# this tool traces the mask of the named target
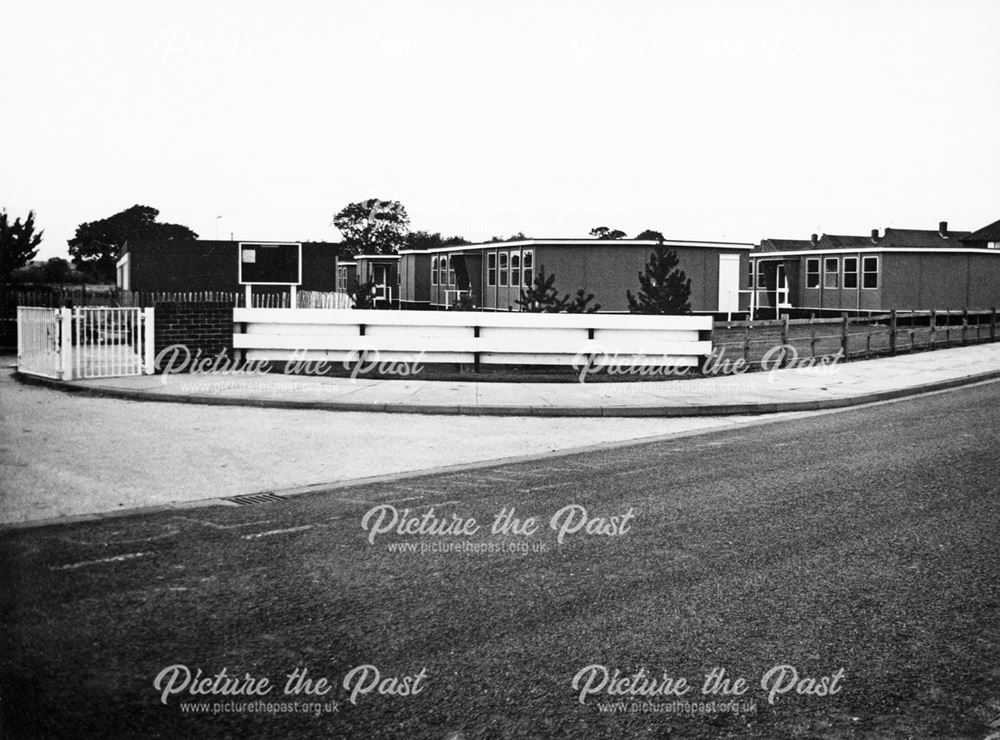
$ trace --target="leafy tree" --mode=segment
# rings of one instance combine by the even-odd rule
[[[673,315],[690,313],[689,299],[691,290],[691,281],[678,266],[679,262],[676,252],[667,248],[660,242],[652,253],[643,273],[639,273],[640,288],[638,296],[633,296],[632,291],[626,291],[630,314],[658,314]]]
[[[69,262],[62,258],[54,257],[43,263],[32,263],[27,266],[14,271],[11,275],[11,281],[18,284],[31,283],[63,284],[87,282],[87,275],[73,269]]]
[[[665,238],[661,232],[647,229],[639,233],[635,238],[638,240],[650,240],[663,241]]]
[[[592,305],[589,304],[594,298],[594,293],[585,294],[584,289],[580,288],[568,302],[565,309],[565,313],[588,313],[586,314],[596,313],[600,310],[601,305],[596,303]]]
[[[107,218],[78,225],[73,239],[69,240],[69,252],[73,259],[73,264],[82,271],[100,280],[109,282],[114,280],[116,263],[122,248],[126,243],[149,242],[179,242],[196,240],[199,236],[184,225],[156,222],[159,210],[145,205],[135,205]]]
[[[352,202],[346,206],[333,217],[333,225],[339,229],[343,236],[343,244],[353,255],[395,254],[404,244],[405,237],[408,231],[409,219],[405,209],[400,202],[370,198],[360,202]]]
[[[5,282],[10,278],[13,271],[24,267],[36,256],[38,247],[42,239],[43,231],[35,232],[35,211],[29,211],[27,216],[23,222],[18,217],[11,224],[6,210],[0,210],[0,282]]]
[[[594,228],[589,232],[592,237],[603,240],[618,240],[626,237],[626,233],[617,229],[609,229],[609,227],[603,226],[599,226]]]
[[[432,233],[425,231],[413,231],[405,235],[404,242],[404,248],[410,250],[425,250],[437,248],[463,245],[469,243],[467,240],[460,236],[443,237],[439,232]]]

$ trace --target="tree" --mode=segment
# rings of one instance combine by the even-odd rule
[[[589,305],[594,298],[593,294],[585,294],[584,289],[579,289],[574,296],[560,296],[554,285],[555,275],[546,276],[542,265],[531,286],[521,289],[517,304],[524,312],[557,313],[596,313],[600,308],[599,304]]]
[[[609,229],[609,227],[603,226],[599,226],[594,228],[589,232],[592,237],[603,240],[618,240],[626,237],[626,233],[617,229]]]
[[[13,271],[24,267],[35,257],[44,232],[40,231],[35,234],[35,211],[29,211],[27,216],[23,222],[17,217],[11,225],[6,210],[0,210],[0,282],[7,282],[11,277]]]
[[[522,311],[528,312],[559,313],[566,309],[567,297],[560,298],[554,285],[555,275],[551,274],[546,277],[544,266],[541,266],[533,281],[532,285],[521,289],[519,297],[516,302]]]
[[[82,271],[100,280],[110,282],[114,280],[117,259],[123,246],[127,243],[152,242],[175,242],[192,241],[198,238],[197,234],[184,225],[156,222],[159,210],[145,205],[135,205],[104,219],[84,223],[77,227],[75,237],[68,242],[74,265]]]
[[[531,238],[527,236],[524,233],[520,231],[508,237],[492,236],[487,243],[499,243],[515,241],[523,241]]]
[[[413,231],[405,235],[404,242],[404,248],[408,250],[424,250],[468,244],[469,242],[461,236],[444,237],[438,232],[432,233],[425,231]]]
[[[333,217],[333,224],[342,233],[344,245],[353,255],[395,254],[404,243],[409,224],[409,219],[405,209],[399,201],[390,201],[371,198],[363,201],[349,204]]]
[[[31,283],[61,284],[86,282],[87,276],[80,272],[72,269],[71,265],[65,258],[53,257],[42,263],[32,263],[11,273],[11,282],[20,284]]]
[[[584,289],[580,288],[573,297],[567,304],[565,310],[566,313],[588,313],[586,314],[596,313],[600,310],[601,305],[596,303],[592,305],[589,305],[594,298],[594,293],[585,294]]]
[[[626,291],[630,314],[658,314],[673,315],[690,313],[689,299],[691,290],[691,281],[678,266],[679,261],[675,251],[667,249],[661,241],[652,253],[643,273],[639,273],[640,288],[638,296],[633,296],[632,291]]]
[[[648,240],[663,241],[665,238],[661,232],[647,229],[639,233],[635,238],[638,240]]]

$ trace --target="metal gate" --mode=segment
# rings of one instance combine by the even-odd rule
[[[20,372],[65,380],[143,375],[152,373],[154,360],[154,309],[93,307],[69,309],[18,307],[18,368]]]
[[[73,309],[74,349],[73,374],[75,378],[117,377],[141,375],[145,373],[147,349],[151,355],[153,337],[148,325],[152,323],[152,309],[92,307]]]
[[[53,378],[63,378],[66,370],[63,360],[63,335],[64,327],[68,322],[68,309],[59,309],[36,307],[24,307],[18,306],[17,313],[18,371],[26,373]]]

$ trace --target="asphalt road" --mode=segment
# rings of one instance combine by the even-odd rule
[[[535,462],[494,466],[237,507],[216,507],[19,531],[0,535],[3,572],[0,737],[783,737],[984,737],[1000,728],[1000,461],[1000,382],[900,402]],[[373,533],[406,508],[420,518],[445,534]],[[704,694],[703,677],[715,667],[747,682],[744,694]],[[517,518],[537,517],[533,533],[490,534],[495,515],[513,507]],[[550,520],[571,530],[579,523],[573,504],[586,509],[588,525],[559,539]],[[286,682],[296,668],[331,685]],[[632,678],[601,684],[602,670]],[[509,551],[440,552],[453,547]]]

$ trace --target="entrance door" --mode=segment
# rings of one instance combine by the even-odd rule
[[[375,290],[374,293],[374,300],[377,305],[383,302],[389,302],[390,298],[389,289],[389,267],[385,265],[374,264],[372,267],[373,281]]]
[[[719,256],[719,270],[718,297],[719,305],[718,309],[720,313],[731,313],[739,311],[739,295],[740,261],[739,255],[728,255],[724,254]]]
[[[792,307],[789,298],[789,289],[784,263],[778,263],[776,270],[776,306],[780,308]]]

